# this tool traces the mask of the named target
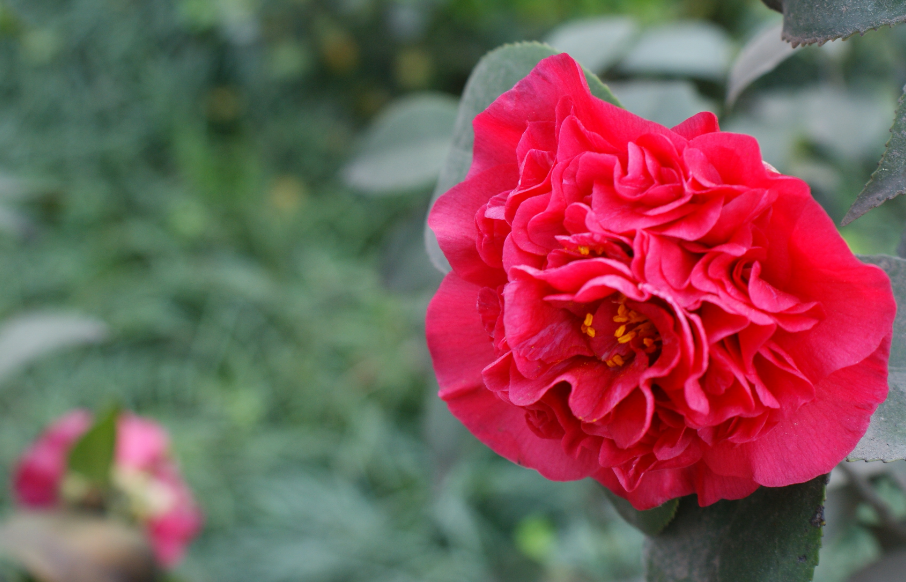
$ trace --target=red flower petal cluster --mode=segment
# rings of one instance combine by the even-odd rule
[[[115,486],[128,502],[132,517],[144,526],[158,561],[164,567],[173,567],[181,560],[186,547],[201,529],[203,517],[170,455],[168,434],[154,421],[131,414],[123,414],[118,419],[117,438],[112,479]],[[92,424],[92,415],[86,410],[74,410],[56,421],[22,454],[15,471],[13,487],[19,505],[33,508],[51,508],[61,502],[61,489],[66,475],[68,452]]]
[[[887,364],[895,307],[888,278],[880,269],[858,262],[801,180],[780,174],[764,164],[754,138],[719,131],[715,116],[704,112],[669,130],[591,96],[579,65],[564,53],[542,61],[533,72],[474,119],[474,157],[467,179],[438,199],[428,219],[452,268],[428,308],[427,337],[444,401],[473,434],[501,455],[557,481],[593,477],[641,510],[696,492],[700,505],[747,496],[760,485],[782,486],[805,481],[827,472],[853,449],[887,392]]]

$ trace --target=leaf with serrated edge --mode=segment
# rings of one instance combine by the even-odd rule
[[[746,498],[734,501],[721,501],[704,508],[699,507],[694,496],[682,498],[675,518],[661,534],[647,539],[645,546],[646,579],[650,582],[810,582],[818,560],[823,522],[826,476],[820,476],[805,483],[779,488],[762,487]]]
[[[117,434],[117,421],[119,414],[119,409],[114,407],[100,417],[96,421],[73,446],[69,453],[67,466],[69,471],[80,475],[91,483],[100,486],[106,486],[110,480],[110,475],[114,457]]]
[[[891,26],[906,21],[906,0],[783,0],[784,25],[783,38],[795,46],[806,44],[823,43],[834,39],[845,38],[887,25]]]
[[[890,461],[906,459],[906,309],[899,308],[894,323],[889,364],[889,391],[887,399],[881,404],[872,416],[870,425],[866,433],[846,460],[850,461],[863,460],[873,460]],[[894,295],[899,306],[906,305],[906,260],[885,255],[859,256],[863,262],[880,266],[890,277]]]
[[[674,499],[652,509],[641,511],[636,509],[626,500],[605,489],[605,493],[614,508],[625,521],[647,535],[656,535],[663,531],[676,515],[679,499]]]
[[[870,210],[897,196],[906,192],[906,92],[899,100],[890,137],[884,154],[879,163],[878,167],[843,219],[842,224],[846,225]]]
[[[453,135],[453,141],[437,183],[429,209],[441,195],[464,179],[471,164],[474,136],[472,126],[472,120],[502,94],[511,89],[522,79],[527,76],[540,61],[561,51],[540,43],[532,42],[506,45],[490,52],[479,61],[469,78],[462,97]],[[443,273],[450,272],[450,266],[440,249],[434,234],[426,224],[424,233],[426,249],[434,265]],[[585,75],[592,94],[615,105],[619,103],[607,87],[592,73],[586,70]]]

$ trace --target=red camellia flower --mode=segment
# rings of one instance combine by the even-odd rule
[[[163,567],[171,567],[180,561],[187,545],[200,532],[203,517],[170,455],[169,439],[165,430],[154,421],[130,414],[123,414],[118,419],[117,438],[112,479],[114,486],[127,502],[129,516],[144,526],[158,561]],[[92,425],[92,415],[86,410],[75,410],[57,420],[25,451],[18,463],[14,477],[14,491],[20,505],[32,508],[51,508],[63,502],[69,450]]]
[[[797,484],[829,471],[855,447],[887,392],[887,364],[895,305],[886,273],[856,260],[802,180],[780,174],[764,164],[756,141],[749,136],[720,132],[714,115],[702,112],[670,130],[591,96],[580,66],[564,53],[542,61],[533,72],[474,119],[474,157],[467,179],[438,199],[428,219],[452,268],[428,308],[427,337],[444,401],[474,435],[502,456],[558,481],[592,477],[642,510],[696,492],[700,505],[747,496],[758,487]]]

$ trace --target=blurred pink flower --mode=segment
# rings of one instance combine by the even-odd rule
[[[188,544],[201,530],[203,517],[169,453],[169,436],[157,422],[124,412],[118,420],[118,431],[112,479],[115,489],[126,501],[129,515],[145,527],[159,563],[170,568],[180,561]],[[13,487],[18,504],[31,508],[49,508],[60,504],[63,499],[62,489],[66,475],[69,450],[92,424],[92,416],[87,410],[74,410],[55,421],[22,455],[15,470]]]

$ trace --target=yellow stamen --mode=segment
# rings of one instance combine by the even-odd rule
[[[624,366],[625,362],[622,357],[618,354],[617,354],[613,356],[612,360],[619,366]]]
[[[643,340],[643,344],[647,347],[651,348],[654,344],[654,340],[650,338],[644,338]]]
[[[626,333],[627,325],[624,324],[619,327],[614,333],[614,337],[620,338],[621,337]]]
[[[578,251],[581,255],[586,256],[590,254],[590,250],[589,247],[585,246],[578,246]]]
[[[608,367],[612,368],[617,366],[617,364],[612,360],[606,360],[605,363],[606,363]]]
[[[584,322],[584,326],[591,326],[593,323],[593,315],[590,313],[588,313],[585,318]]]
[[[630,321],[631,320],[627,317],[619,316],[619,315],[613,317],[613,321],[619,323],[626,323]]]
[[[636,337],[636,332],[631,332],[618,338],[618,343],[623,344],[627,343]]]

